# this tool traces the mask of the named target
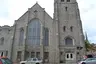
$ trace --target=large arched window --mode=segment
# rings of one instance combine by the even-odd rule
[[[23,45],[24,35],[24,29],[22,27],[20,30],[19,42],[19,45]]]
[[[40,35],[41,29],[41,25],[38,19],[33,19],[33,21],[32,19],[28,25],[28,29],[27,40],[27,44],[32,46],[36,45],[40,45]]]
[[[48,46],[49,44],[49,32],[48,28],[44,28],[44,46]]]
[[[73,39],[69,37],[68,37],[66,38],[65,39],[65,45],[72,46],[73,44]]]

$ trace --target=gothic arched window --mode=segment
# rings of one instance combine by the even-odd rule
[[[69,37],[68,36],[65,40],[65,45],[70,45],[68,46],[73,45],[73,39]]]
[[[27,44],[32,46],[36,45],[40,45],[40,38],[41,26],[40,21],[38,19],[34,19],[30,21],[28,25],[28,30],[27,34],[28,32],[27,37]]]
[[[49,45],[49,32],[48,28],[44,28],[44,45],[47,46]]]
[[[24,29],[22,27],[20,30],[19,42],[19,45],[23,45],[24,35]]]

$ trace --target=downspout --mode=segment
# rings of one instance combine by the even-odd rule
[[[43,37],[42,42],[42,48],[43,56],[43,60],[42,64],[44,64],[44,42],[45,30],[45,9],[43,9],[43,15],[44,13],[43,17],[44,21],[42,34]]]
[[[60,25],[59,12],[59,2],[57,0],[57,19],[59,19],[55,21],[57,21],[57,34],[56,32],[58,40],[58,41],[57,45],[58,43],[57,47],[58,51],[57,54],[59,55],[60,49],[60,28],[59,30]],[[58,58],[57,57],[58,61],[57,62],[61,61],[60,60],[59,56]],[[56,64],[56,59],[55,62]]]

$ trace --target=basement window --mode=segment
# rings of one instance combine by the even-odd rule
[[[70,2],[70,0],[67,0],[67,2]]]
[[[64,2],[64,0],[61,0],[61,2]]]

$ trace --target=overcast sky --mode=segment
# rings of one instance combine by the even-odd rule
[[[54,6],[53,1],[55,0],[0,0],[0,26],[7,25],[12,26],[14,22],[14,20],[16,20],[25,13],[28,9],[28,8],[32,7],[37,1],[41,6],[41,7],[45,8],[45,9],[52,18],[53,16],[53,4]],[[96,24],[95,26],[96,20],[96,0],[77,0],[79,6],[81,17],[82,22],[83,26],[84,33],[86,31],[88,35],[88,38],[91,43],[96,43],[96,33],[95,35],[96,31]]]

